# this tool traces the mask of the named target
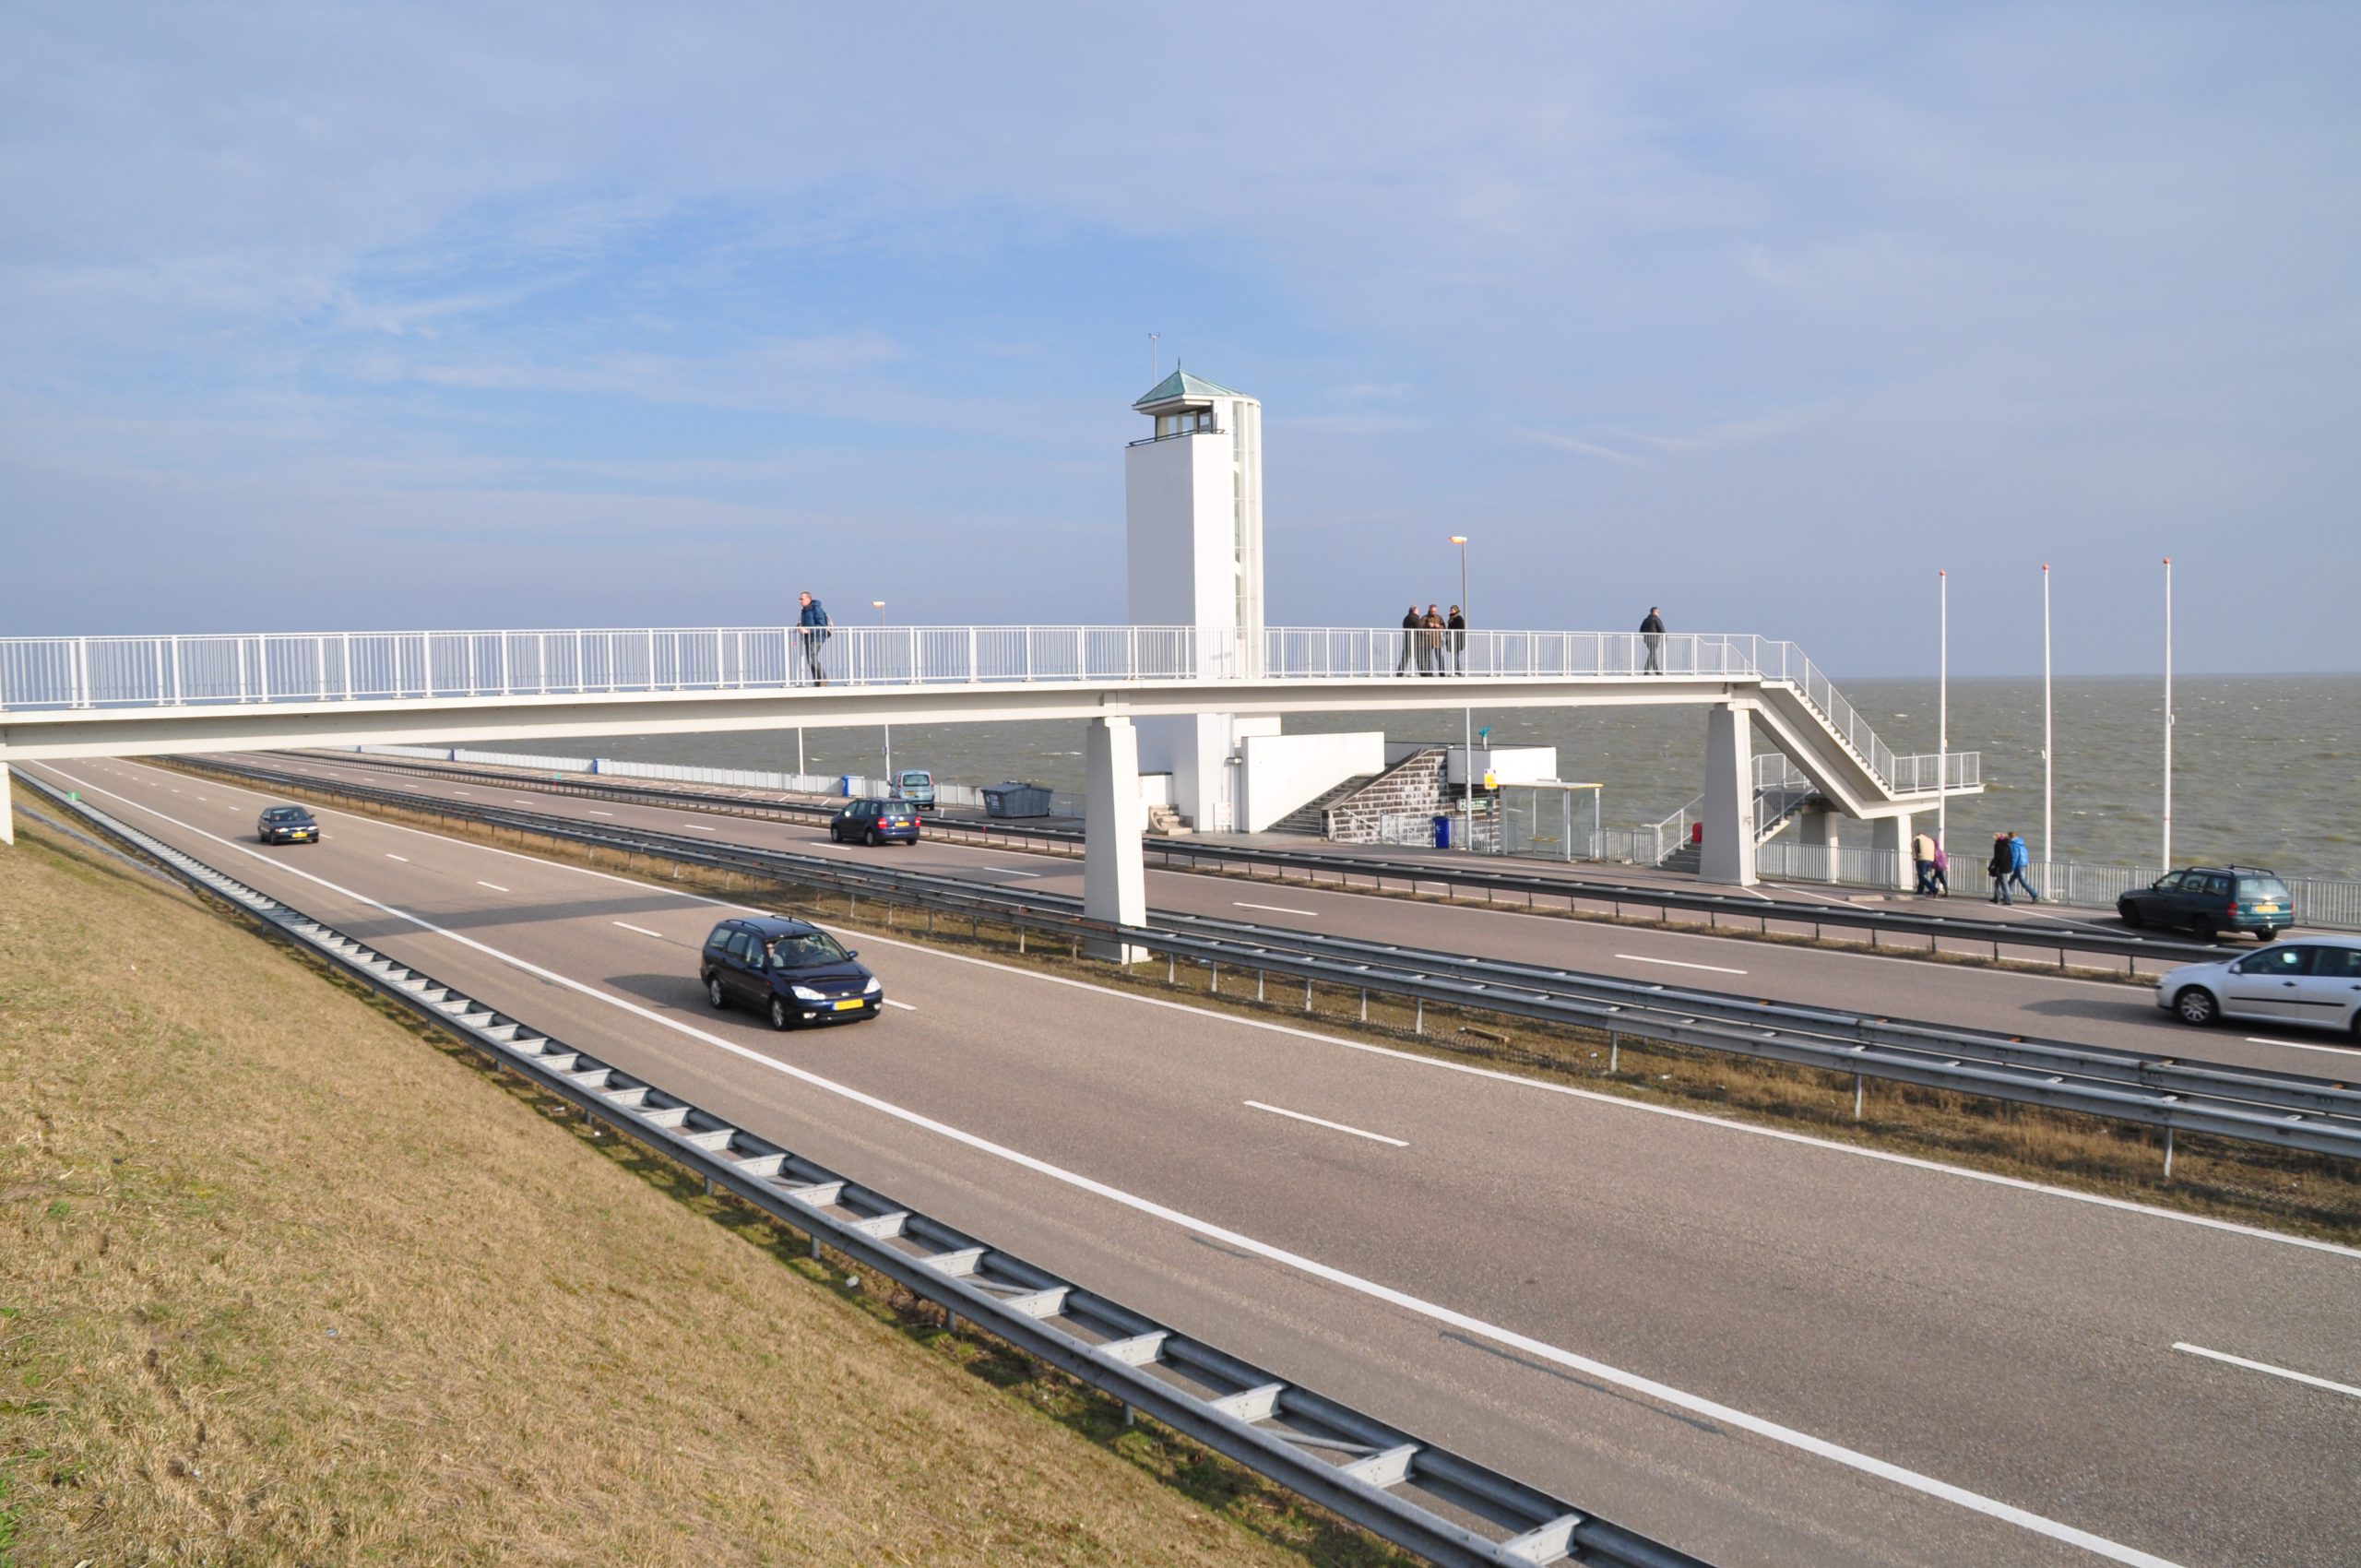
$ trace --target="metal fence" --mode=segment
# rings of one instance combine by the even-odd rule
[[[1981,773],[1977,754],[1897,755],[1796,644],[1751,635],[1503,631],[1452,633],[1430,648],[1419,633],[1395,628],[1271,628],[1230,637],[1207,637],[1188,627],[1078,626],[833,627],[818,633],[799,626],[267,634],[0,639],[0,711],[291,702],[383,701],[775,689],[823,684],[859,687],[1074,682],[1320,681],[1408,676],[1551,680],[1648,677],[1759,681],[1788,685],[1864,766],[1900,794],[1975,787]]]

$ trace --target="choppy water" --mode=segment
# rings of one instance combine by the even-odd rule
[[[2176,861],[2235,859],[2292,874],[2361,879],[2361,675],[2183,677],[2176,684],[2174,842]],[[2153,864],[2160,849],[2162,692],[2155,679],[2078,679],[2055,683],[2055,859]],[[1636,823],[1663,818],[1700,790],[1704,719],[1696,708],[1476,711],[1475,723],[1492,725],[1494,742],[1557,745],[1560,777],[1601,783],[1606,822]],[[1951,842],[1972,845],[2001,827],[2022,831],[2039,854],[2042,799],[2042,692],[2038,679],[1956,680],[1951,683],[1952,745],[1983,752],[1987,793],[1951,802]],[[894,734],[894,762],[962,783],[1023,779],[1065,790],[1083,787],[1083,722],[900,727]],[[794,769],[797,736],[789,731],[667,737],[619,737],[572,743],[598,754],[709,766]],[[1896,753],[1935,750],[1936,691],[1932,681],[1842,682],[1842,688]],[[883,734],[873,728],[806,731],[805,771],[877,773],[884,769]],[[1459,740],[1459,714],[1341,714],[1287,719],[1290,731],[1383,729],[1398,740]]]

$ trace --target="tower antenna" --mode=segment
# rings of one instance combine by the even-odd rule
[[[1160,333],[1150,332],[1152,367],[1151,377],[1151,386],[1160,379]]]

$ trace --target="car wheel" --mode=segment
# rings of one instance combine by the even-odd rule
[[[2275,940],[2280,934],[2280,928],[2266,927],[2259,930],[2256,933],[2260,941],[2266,944]]]
[[[2218,937],[2218,929],[2211,920],[2204,917],[2196,917],[2189,922],[2189,931],[2201,942],[2215,942]]]
[[[874,848],[878,846],[880,842],[879,835],[873,827],[866,831],[864,841],[868,847]]]
[[[2219,1017],[2218,1003],[2212,993],[2201,987],[2191,986],[2183,989],[2174,999],[2175,1014],[2183,1023],[2198,1027],[2213,1025]]]
[[[768,1015],[771,1027],[776,1030],[784,1031],[790,1027],[792,1017],[783,999],[774,995],[769,1004]]]
[[[707,978],[706,990],[709,1003],[716,1010],[727,1010],[727,998],[720,981],[717,976]]]
[[[2126,901],[2118,903],[2118,916],[2125,925],[2136,929],[2145,926],[2144,916],[2137,904]]]

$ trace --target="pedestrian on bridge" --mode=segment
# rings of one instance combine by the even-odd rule
[[[1430,602],[1420,623],[1419,665],[1421,675],[1437,675],[1444,672],[1444,632],[1446,624],[1438,604]]]
[[[1447,619],[1453,669],[1453,674],[1466,674],[1466,641],[1467,624],[1460,606],[1455,604],[1451,607]]]
[[[831,636],[831,620],[824,606],[809,590],[803,590],[799,595],[800,604],[798,635],[801,655],[813,683],[825,685],[824,649]]]
[[[2031,886],[2024,874],[2030,865],[2030,850],[2021,833],[2012,832],[2009,837],[2011,861],[2009,879],[2014,886],[2022,890],[2030,901],[2037,903],[2041,901],[2038,892]]]
[[[1400,677],[1407,672],[1418,657],[1423,617],[1413,601],[1408,607],[1401,623],[1405,634],[1394,674]]]
[[[1915,835],[1912,841],[1912,853],[1916,877],[1916,893],[1919,896],[1935,897],[1936,844],[1933,836],[1922,830]]]
[[[2005,830],[1995,832],[1992,850],[1987,867],[1991,887],[1987,901],[2005,906],[2012,904],[2009,885],[2009,879],[2014,864],[2010,834]]]
[[[1662,674],[1664,671],[1662,656],[1666,627],[1660,614],[1660,607],[1652,606],[1639,627],[1646,648],[1645,663],[1642,672]]]
[[[1937,891],[1936,896],[1945,897],[1952,896],[1947,874],[1950,861],[1947,850],[1940,840],[1933,841],[1933,862],[1932,882]]]

